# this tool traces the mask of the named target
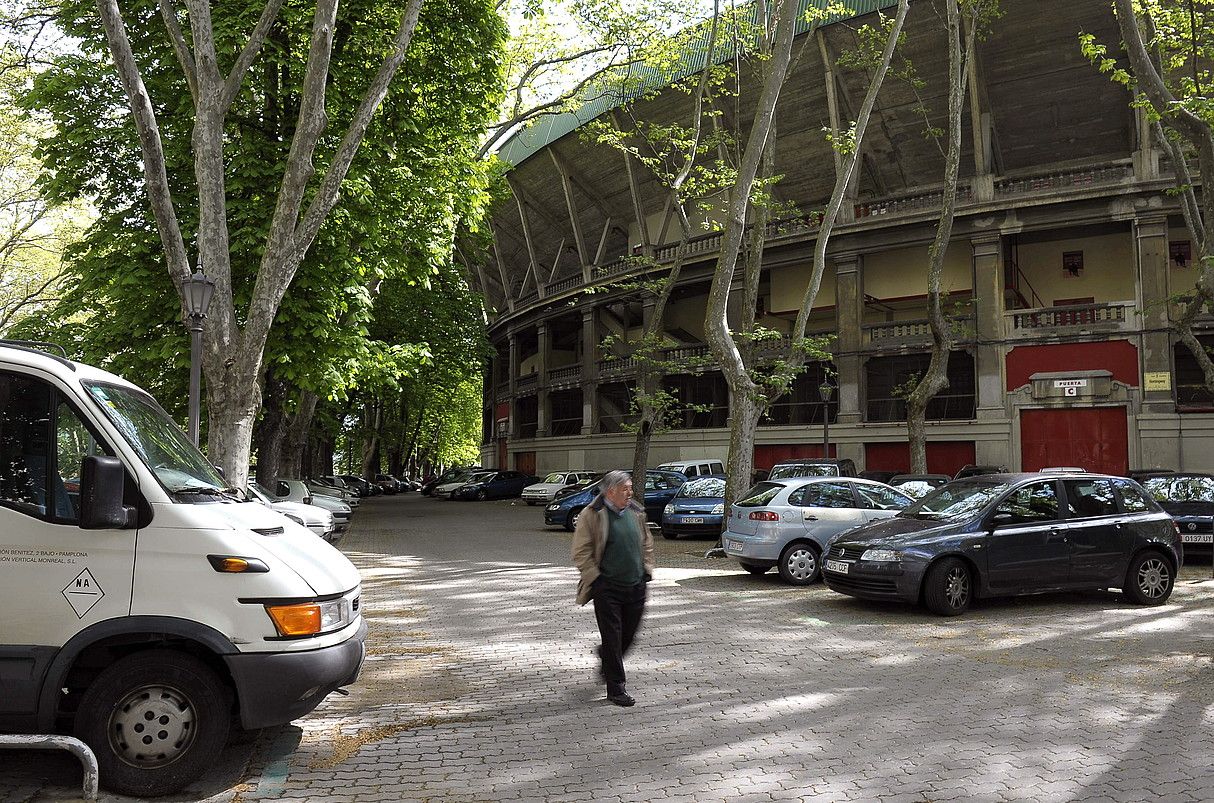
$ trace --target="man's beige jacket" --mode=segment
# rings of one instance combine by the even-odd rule
[[[604,497],[600,494],[579,516],[572,542],[571,554],[573,563],[580,573],[576,599],[577,604],[584,605],[591,599],[591,585],[601,572],[599,568],[605,547],[608,528],[608,512]],[[644,572],[647,579],[652,577],[654,569],[654,542],[648,528],[644,508],[634,500],[630,500],[626,512],[636,516],[641,534]]]

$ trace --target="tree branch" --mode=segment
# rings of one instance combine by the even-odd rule
[[[178,22],[176,9],[171,0],[158,0],[158,4],[161,15],[169,35],[170,42],[181,66],[193,99],[197,103],[198,95],[198,90],[196,70],[194,59]]]
[[[243,48],[225,82],[222,98],[223,108],[228,109],[239,92],[244,76],[259,53],[272,27],[285,0],[269,0],[262,12],[249,40]]]

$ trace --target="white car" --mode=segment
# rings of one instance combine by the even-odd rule
[[[345,532],[351,523],[352,507],[335,496],[312,491],[304,481],[296,479],[286,479],[276,478],[272,483],[272,489],[275,493],[275,501],[291,501],[319,507],[329,511],[333,515],[335,526],[335,533],[340,534]]]
[[[527,486],[522,492],[521,497],[528,505],[545,504],[551,502],[557,492],[571,486],[584,482],[592,482],[600,476],[597,472],[586,471],[559,471],[549,473],[542,482],[537,483]]]
[[[315,494],[320,494],[336,498],[350,506],[352,510],[357,510],[361,503],[360,499],[357,494],[343,487],[320,482],[313,479],[303,481],[308,490]]]
[[[252,497],[263,504],[310,530],[319,537],[327,541],[333,539],[336,528],[333,514],[323,508],[298,502],[276,500],[265,488],[251,480],[248,488]]]
[[[731,506],[722,540],[725,553],[752,574],[762,574],[775,565],[782,579],[792,585],[807,585],[820,578],[822,557],[831,538],[841,532],[877,519],[890,518],[914,502],[909,496],[882,483],[851,477],[800,477],[760,482],[746,492]]]
[[[451,482],[435,487],[431,496],[450,499],[456,489],[470,482],[474,482],[492,475],[498,472],[490,470],[488,471],[483,470],[479,471],[471,471],[459,475]]]

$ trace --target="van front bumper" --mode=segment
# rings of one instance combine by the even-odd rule
[[[247,730],[283,724],[302,717],[314,710],[327,695],[337,689],[352,684],[357,678],[364,660],[367,626],[364,620],[354,636],[338,644],[311,651],[283,653],[252,653],[223,655],[234,682],[238,698],[241,725]]]

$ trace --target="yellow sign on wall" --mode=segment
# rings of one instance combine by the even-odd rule
[[[1164,372],[1144,372],[1144,390],[1149,391],[1171,391],[1171,376],[1170,372],[1162,371]]]

